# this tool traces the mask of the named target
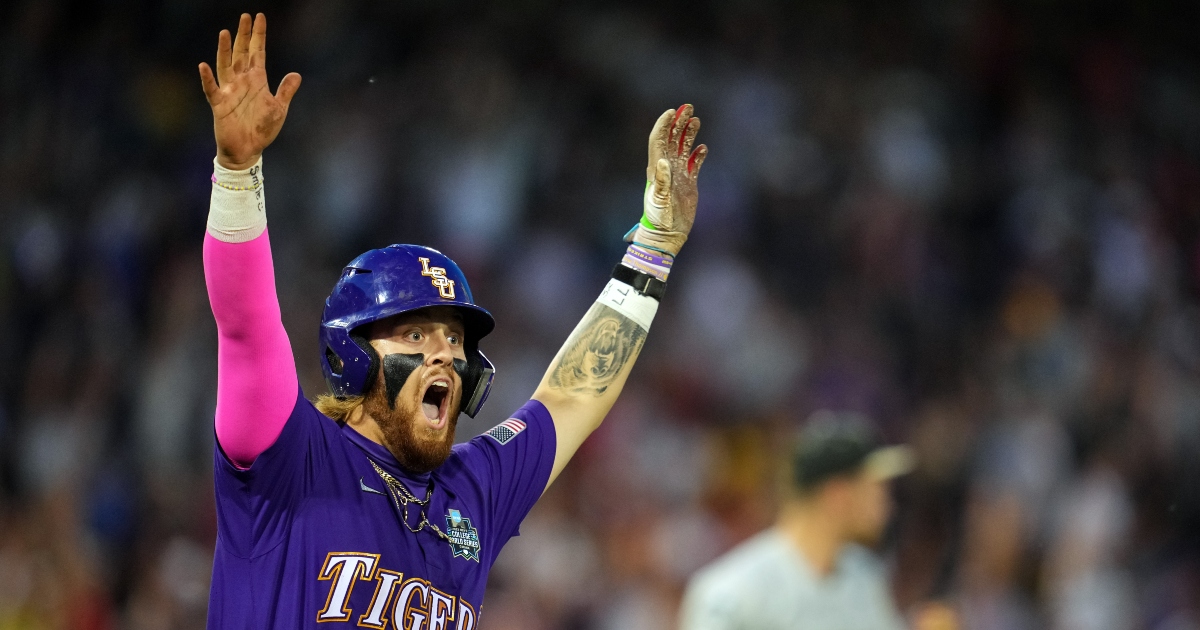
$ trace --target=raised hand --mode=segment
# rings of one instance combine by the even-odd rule
[[[702,144],[691,150],[700,126],[700,118],[692,117],[693,109],[691,105],[684,105],[676,110],[668,110],[661,115],[650,134],[647,172],[648,184],[644,200],[644,215],[639,225],[625,239],[674,255],[678,253],[693,225],[698,198],[697,176],[709,150]]]
[[[236,37],[231,46],[229,30],[222,30],[219,35],[215,77],[207,63],[199,63],[199,70],[203,89],[213,112],[218,164],[232,170],[243,170],[255,165],[263,151],[277,136],[286,118],[290,103],[301,82],[300,74],[290,73],[283,78],[274,96],[269,89],[265,68],[266,17],[260,12],[252,22],[249,14],[241,14]]]

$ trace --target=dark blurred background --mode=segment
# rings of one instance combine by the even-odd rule
[[[640,217],[647,133],[659,112],[693,102],[712,153],[702,172],[699,217],[635,374],[612,414],[530,516],[493,571],[482,628],[664,628],[671,624],[683,583],[695,569],[771,521],[784,445],[814,409],[866,411],[892,440],[910,440],[922,457],[919,471],[896,486],[897,516],[884,551],[902,610],[937,599],[957,608],[967,629],[1200,629],[1200,37],[1200,4],[1157,2],[812,1],[670,4],[442,1],[261,3],[16,0],[0,7],[0,629],[203,628],[215,526],[210,473],[216,349],[200,261],[215,142],[195,66],[214,59],[218,29],[235,27],[240,11],[265,11],[270,19],[268,69],[273,87],[288,70],[305,77],[282,133],[265,157],[271,231],[282,308],[307,394],[323,391],[315,342],[321,306],[341,266],[363,250],[399,241],[434,245],[461,262],[499,327],[482,346],[500,367],[496,389],[481,418],[460,422],[460,440],[486,429],[521,404],[622,253],[621,234]]]

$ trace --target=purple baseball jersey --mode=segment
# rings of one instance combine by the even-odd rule
[[[415,630],[470,630],[477,629],[488,572],[503,545],[518,532],[519,525],[544,490],[554,461],[556,441],[551,415],[541,403],[531,400],[505,422],[465,444],[456,445],[445,463],[431,473],[417,475],[403,471],[388,450],[321,414],[300,392],[296,405],[278,439],[245,471],[232,465],[217,446],[215,460],[218,533],[208,615],[208,629],[277,629],[357,627]],[[444,541],[428,526],[415,534],[407,528],[372,460],[421,499],[433,488],[426,517],[451,538]],[[421,522],[421,507],[408,505],[408,524],[415,529]]]

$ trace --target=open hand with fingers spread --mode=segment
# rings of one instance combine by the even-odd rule
[[[283,78],[275,94],[269,90],[265,68],[266,17],[260,12],[252,22],[249,14],[241,14],[236,37],[231,44],[230,31],[222,30],[219,35],[215,77],[207,63],[200,63],[199,70],[204,92],[213,112],[218,164],[232,170],[243,170],[255,165],[263,151],[277,136],[286,118],[290,102],[301,82],[300,74],[290,73]]]
[[[692,116],[692,105],[684,105],[676,110],[668,110],[661,115],[650,134],[647,173],[647,186],[644,198],[644,214],[638,225],[626,235],[626,240],[672,256],[676,255],[686,240],[694,221],[698,198],[697,185],[698,172],[708,153],[707,147],[702,144],[691,150],[700,126],[700,119]]]

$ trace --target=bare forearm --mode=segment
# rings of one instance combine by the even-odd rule
[[[550,482],[554,480],[584,441],[600,424],[620,394],[644,343],[658,306],[658,299],[642,294],[632,286],[614,278],[608,284],[575,329],[552,362],[533,397],[546,406],[554,421],[557,446]]]
[[[646,339],[647,331],[631,319],[600,303],[592,306],[555,357],[535,393],[534,398],[545,404],[555,417],[563,416],[591,431],[599,425],[617,399]]]

